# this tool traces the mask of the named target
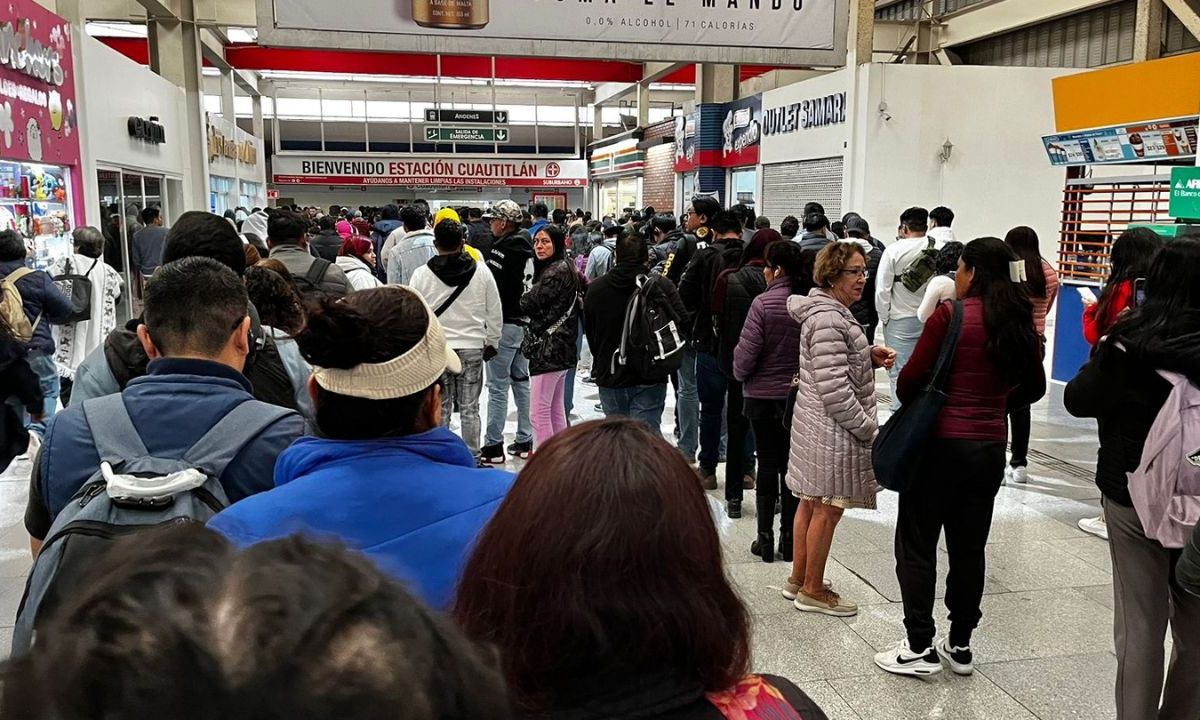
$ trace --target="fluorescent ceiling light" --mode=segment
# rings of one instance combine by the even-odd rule
[[[85,29],[88,35],[95,37],[115,37],[138,38],[146,38],[148,34],[146,24],[99,22],[88,22]]]

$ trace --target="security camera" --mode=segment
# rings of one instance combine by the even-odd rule
[[[887,111],[887,104],[885,100],[879,104],[878,110],[880,117],[883,121],[888,122],[893,118]]]

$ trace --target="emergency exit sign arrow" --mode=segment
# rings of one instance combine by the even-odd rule
[[[508,143],[510,139],[508,129],[478,128],[426,127],[425,132],[426,141],[443,142],[470,143]]]
[[[508,134],[509,134],[507,129],[497,129],[495,132],[495,141],[501,143],[507,143],[509,138],[508,139]]]

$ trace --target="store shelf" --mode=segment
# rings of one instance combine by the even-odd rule
[[[67,207],[66,203],[55,201],[40,200],[18,199],[0,198],[0,205],[30,205],[32,204],[47,205],[59,207]]]

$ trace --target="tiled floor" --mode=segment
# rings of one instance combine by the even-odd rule
[[[753,501],[745,503],[746,516],[730,524],[723,538],[729,572],[754,615],[754,668],[790,677],[821,704],[833,720],[1063,720],[1070,718],[1101,720],[1114,717],[1112,694],[1115,666],[1112,650],[1112,605],[1110,569],[1106,544],[1075,529],[1077,519],[1099,513],[1098,492],[1086,477],[1094,465],[1095,428],[1065,416],[1061,408],[1061,388],[1034,409],[1034,449],[1045,464],[1032,464],[1029,485],[1001,488],[990,541],[982,624],[975,637],[977,673],[968,679],[946,673],[927,680],[892,677],[875,668],[871,655],[902,637],[902,612],[892,550],[896,495],[881,494],[879,511],[848,511],[837,531],[827,574],[843,595],[861,605],[858,617],[841,619],[797,613],[778,591],[789,570],[784,563],[765,564],[748,553],[755,526]],[[0,476],[0,624],[11,624],[23,589],[23,576],[29,567],[27,538],[21,525],[27,490],[27,463]],[[596,387],[576,382],[576,415],[584,420],[599,416]],[[10,631],[0,626],[0,653],[7,653]],[[663,418],[669,432],[671,413]],[[509,442],[515,425],[510,419]]]

